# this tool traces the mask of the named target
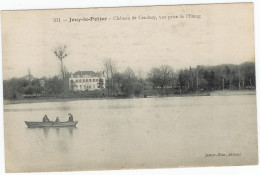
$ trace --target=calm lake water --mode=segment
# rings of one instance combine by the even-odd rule
[[[235,165],[256,163],[257,159],[256,112],[256,97],[252,95],[238,96],[173,97],[165,98],[91,100],[21,104],[4,105],[5,119],[6,171],[11,172],[91,170],[106,169],[153,168],[187,166],[230,165]],[[28,128],[23,121],[41,121],[45,113],[53,121],[58,115],[61,121],[68,120],[68,113],[72,113],[75,120],[79,121],[77,128]],[[240,156],[205,158],[205,153],[241,153]]]

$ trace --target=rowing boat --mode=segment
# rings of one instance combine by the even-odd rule
[[[25,124],[30,128],[34,128],[39,127],[37,128],[41,127],[39,128],[44,127],[75,127],[78,122],[79,121],[75,121],[59,122],[50,121],[48,122],[33,122],[25,121]]]

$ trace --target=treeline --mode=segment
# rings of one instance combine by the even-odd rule
[[[23,77],[24,78],[13,78],[9,80],[4,80],[3,83],[3,95],[4,99],[15,99],[19,98],[22,94],[32,94],[33,92],[36,93],[41,93],[42,89],[43,88],[39,85],[39,81],[35,80],[34,80],[31,82],[29,82],[27,78]]]
[[[214,66],[203,66],[199,65],[196,67],[191,67],[179,70],[177,73],[171,66],[167,65],[163,65],[158,67],[154,67],[150,70],[145,78],[138,77],[131,68],[127,68],[124,72],[120,73],[116,71],[116,67],[112,60],[106,60],[105,64],[107,76],[107,88],[110,95],[135,96],[160,95],[180,94],[189,93],[195,93],[209,92],[215,90],[230,90],[253,89],[255,88],[255,66],[254,62],[246,62],[239,65],[227,64],[220,65]]]
[[[233,90],[247,89],[251,89],[255,88],[255,66],[254,62],[246,62],[239,65],[234,65],[230,64],[226,65],[225,64],[216,66],[198,66],[194,68],[185,69],[180,71],[178,77],[178,82],[180,86],[180,89],[183,89],[187,91],[210,90],[222,90],[226,89]]]
[[[145,75],[136,74],[129,66],[127,69],[121,72],[118,72],[116,63],[110,59],[105,59],[103,65],[106,77],[106,87],[100,90],[90,91],[79,91],[77,92],[69,91],[69,80],[70,74],[65,72],[63,77],[56,76],[49,78],[44,77],[40,79],[34,78],[27,76],[20,78],[13,78],[9,80],[3,80],[4,99],[14,99],[35,96],[60,97],[130,97],[144,97],[152,95],[173,95],[191,93],[202,93],[217,90],[232,90],[255,89],[255,66],[254,62],[246,62],[239,65],[227,64],[212,66],[205,66],[199,65],[195,67],[189,67],[176,72],[169,64],[151,68],[149,72]],[[42,80],[43,84],[40,83]]]
[[[32,79],[34,80],[29,81],[27,76],[20,78],[13,78],[9,80],[4,80],[3,83],[3,93],[4,99],[16,99],[25,97],[50,96],[58,96],[58,95],[63,93],[66,86],[64,86],[63,80],[57,76],[51,77],[53,78],[48,78],[44,77],[40,79],[36,78]],[[40,85],[40,81],[44,81],[44,84]]]

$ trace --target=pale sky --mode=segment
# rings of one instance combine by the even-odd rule
[[[60,68],[60,63],[53,53],[53,51],[59,44],[67,44],[69,55],[64,59],[64,63],[70,72],[74,72],[78,70],[103,71],[102,62],[105,58],[110,58],[116,61],[119,71],[122,71],[129,66],[136,71],[142,70],[145,74],[152,67],[166,64],[170,65],[176,70],[190,66],[205,65],[230,64],[239,64],[245,61],[252,61],[254,54],[253,4],[247,3],[240,4],[229,4],[174,6],[111,8],[79,9],[54,10],[16,11],[2,12],[3,74],[3,79],[8,79],[14,77],[20,77],[26,75],[29,67],[34,77],[51,76],[59,74]],[[188,18],[165,20],[160,20],[158,16],[178,16],[189,14],[201,15],[200,19]],[[96,21],[68,22],[70,18],[82,18],[85,17],[106,17],[107,21]],[[129,17],[136,16],[137,20],[112,20],[120,16],[123,17]],[[139,16],[145,17],[152,16],[156,16],[158,20],[146,19],[138,19]],[[53,23],[53,18],[61,18],[62,22],[58,23]]]

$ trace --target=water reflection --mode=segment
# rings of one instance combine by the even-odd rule
[[[47,138],[49,131],[50,128],[43,128],[42,127],[45,138]]]
[[[61,136],[65,136],[67,135],[71,137],[73,137],[74,130],[78,128],[76,127],[62,127],[64,128],[57,127],[55,128],[45,127],[43,128],[27,128],[27,129],[32,131],[34,130],[35,132],[39,132],[39,130],[42,130],[43,134],[44,137],[47,138],[53,134],[54,134],[55,131],[56,135],[55,133],[56,137],[59,137],[61,134]]]
[[[73,132],[75,128],[76,130],[76,127],[71,127],[70,126],[69,131],[70,136],[73,136]]]
[[[56,133],[57,137],[59,136],[60,128],[54,128],[56,129]]]
[[[37,143],[39,144],[37,148],[37,150],[40,146],[45,153],[52,153],[54,150],[57,155],[61,156],[66,154],[70,154],[72,146],[72,143],[76,141],[73,138],[76,127],[57,127],[53,128],[49,127],[46,127],[42,128],[27,128],[27,130],[30,134],[30,136],[34,138],[37,137],[38,139]],[[43,137],[44,139],[41,138]],[[58,154],[60,153],[61,155]]]

